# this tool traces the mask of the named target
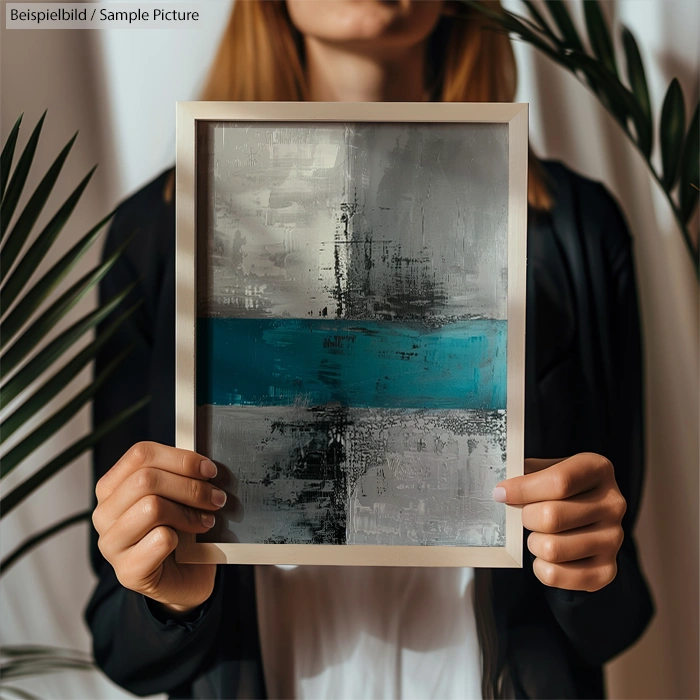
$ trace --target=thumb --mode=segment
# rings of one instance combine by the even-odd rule
[[[547,477],[533,477],[529,480],[528,476],[544,470],[565,460],[565,458],[557,459],[540,459],[533,458],[524,460],[524,475],[512,477],[500,482],[493,491],[493,498],[498,502],[504,502],[514,505],[520,505],[548,499],[543,499],[542,494]]]

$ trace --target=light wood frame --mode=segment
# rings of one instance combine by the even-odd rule
[[[508,213],[508,293],[507,308],[508,330],[507,361],[507,454],[506,473],[508,478],[523,474],[526,252],[528,128],[528,105],[516,103],[336,103],[262,102],[178,102],[177,109],[176,210],[176,447],[191,450],[195,448],[195,403],[196,241],[197,124],[202,121],[343,122],[508,123],[509,175]],[[178,563],[201,563],[426,566],[522,567],[523,531],[520,507],[506,506],[506,543],[504,547],[347,545],[211,543],[197,543],[193,534],[181,533],[176,555]]]

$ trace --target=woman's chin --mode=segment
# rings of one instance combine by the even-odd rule
[[[415,2],[411,0],[288,0],[287,4],[292,21],[303,35],[312,36],[321,41],[347,44],[372,41],[377,42],[386,41],[411,43],[428,35],[439,17],[442,3],[438,2]]]

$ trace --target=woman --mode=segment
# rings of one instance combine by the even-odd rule
[[[493,498],[522,507],[527,549],[523,570],[366,569],[190,566],[175,564],[176,531],[207,532],[226,495],[208,483],[217,468],[203,456],[168,447],[174,440],[174,225],[173,172],[168,170],[121,206],[110,228],[106,256],[137,230],[138,234],[100,288],[105,298],[138,279],[143,303],[97,360],[98,370],[130,344],[134,351],[95,400],[95,421],[109,418],[147,392],[153,397],[150,405],[95,448],[96,496],[93,564],[100,581],[86,613],[99,666],[117,683],[138,694],[168,692],[173,697],[549,697],[603,697],[602,664],[637,640],[652,615],[652,603],[638,564],[631,532],[639,503],[643,466],[640,338],[630,239],[618,207],[604,188],[555,163],[531,162],[529,181],[526,424],[526,475],[500,483]],[[478,16],[448,2],[281,0],[273,2],[237,0],[206,89],[206,100],[512,101],[515,90],[515,61],[506,35],[483,29]]]

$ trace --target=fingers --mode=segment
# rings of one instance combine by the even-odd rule
[[[544,585],[570,590],[596,591],[609,584],[617,573],[616,557],[624,537],[621,522],[627,506],[616,484],[613,466],[605,457],[591,453],[582,453],[563,460],[549,460],[529,459],[525,461],[525,475],[501,482],[494,491],[494,499],[522,507],[522,525],[531,532],[527,542],[529,551],[534,555],[533,572]]]
[[[615,578],[617,571],[616,560],[601,555],[574,562],[560,563],[552,563],[537,558],[533,563],[533,570],[538,579],[547,586],[571,590],[579,590],[593,592],[605,587]]]
[[[93,514],[93,522],[97,531],[102,535],[107,532],[112,525],[136,503],[149,496],[157,496],[197,509],[208,511],[218,510],[226,501],[226,493],[207,482],[151,467],[147,467],[132,473],[105,499],[98,505]]]
[[[534,532],[552,534],[583,527],[599,522],[605,515],[605,508],[595,494],[585,494],[565,501],[549,501],[526,504],[522,509],[522,519],[523,527]]]
[[[178,544],[178,531],[196,534],[208,531],[215,523],[214,514],[226,501],[226,494],[207,481],[217,476],[217,468],[211,461],[191,451],[178,449],[152,442],[141,442],[131,448],[97,484],[96,493],[98,504],[93,513],[93,523],[99,535],[98,546],[107,561],[111,564],[120,583],[127,588],[148,596],[179,612],[197,606],[212,594],[215,566],[179,565],[172,555]]]
[[[618,526],[602,526],[597,524],[558,534],[547,534],[539,532],[533,532],[528,536],[527,544],[529,551],[538,558],[550,563],[561,563],[575,561],[599,555],[606,555],[612,558],[616,556],[624,537],[622,528]]]
[[[151,596],[158,588],[162,572],[162,564],[177,547],[179,539],[177,534],[172,528],[165,526],[158,526],[152,530],[135,545],[122,551],[111,559],[105,555],[112,565],[119,581],[126,588]],[[102,551],[102,538],[100,538],[100,548]]]
[[[163,593],[163,565],[178,545],[178,535],[175,531],[198,533],[206,532],[216,523],[213,513],[197,510],[158,496],[148,495],[141,499],[125,512],[98,540],[98,547],[105,558],[113,567],[120,583],[130,589],[160,599],[158,592]],[[178,599],[188,593],[177,588],[172,592]],[[173,588],[172,579],[168,587]]]
[[[608,477],[615,477],[611,463],[602,456],[590,453],[582,453],[561,461],[552,463],[548,466],[542,464],[553,460],[526,460],[533,472],[503,481],[496,488],[504,489],[499,499],[511,505],[521,505],[535,502],[566,499],[593,489]]]
[[[624,499],[616,488],[608,486],[601,486],[599,488],[562,501],[548,501],[525,504],[522,508],[522,522],[524,527],[531,531],[552,534],[583,527],[599,522],[611,524],[619,524],[625,511],[626,505]]]
[[[111,561],[122,552],[148,536],[150,532],[160,526],[168,526],[177,530],[196,534],[208,531],[216,522],[213,514],[185,506],[159,496],[149,495],[141,499],[128,509],[100,538],[100,549],[105,557]]]
[[[107,498],[129,477],[137,471],[148,468],[155,468],[193,479],[206,479],[214,477],[217,472],[216,466],[209,460],[197,453],[168,446],[153,442],[140,442],[131,447],[122,457],[98,482],[96,488],[97,501],[100,503]]]

